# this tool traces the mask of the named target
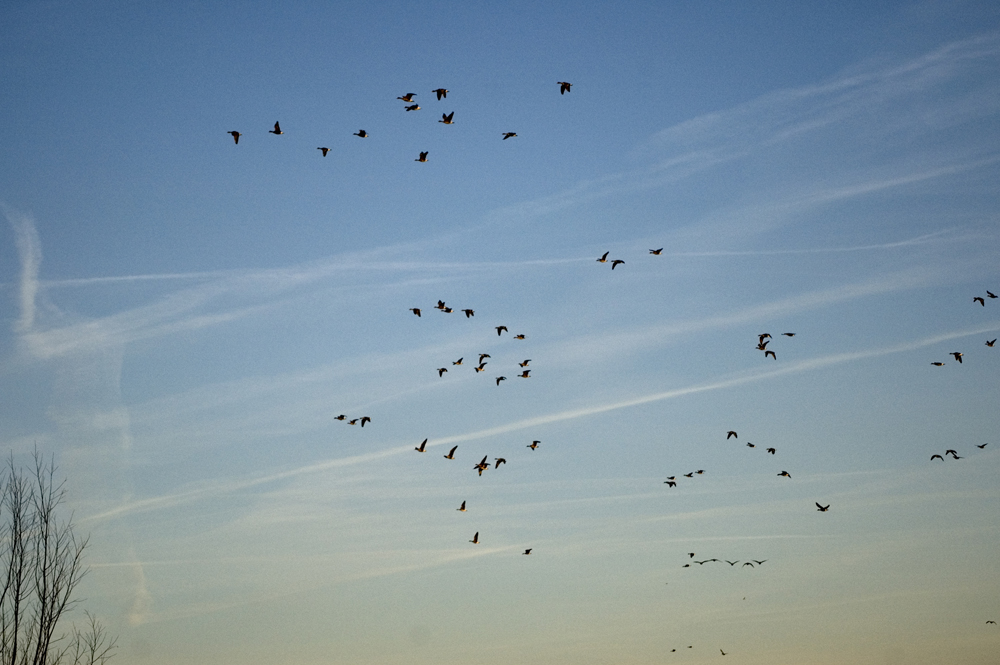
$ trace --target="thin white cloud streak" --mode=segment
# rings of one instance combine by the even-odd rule
[[[1000,320],[974,328],[936,335],[918,340],[870,350],[836,354],[797,362],[771,370],[754,372],[712,382],[655,393],[621,401],[552,413],[462,434],[444,437],[428,442],[429,447],[445,446],[492,437],[513,432],[692,395],[735,387],[790,375],[819,370],[846,363],[916,350],[955,339],[1000,330]],[[128,503],[100,513],[81,518],[80,523],[102,520],[127,514],[167,508],[208,497],[235,492],[278,481],[383,459],[412,451],[412,443],[372,453],[324,461],[248,480],[237,480],[214,484],[183,492]]]
[[[905,240],[877,244],[843,247],[809,248],[766,250],[728,251],[674,252],[663,255],[674,257],[713,257],[790,255],[861,252],[886,250],[939,243],[966,242],[980,238],[967,235],[942,238],[940,237],[956,230],[954,229],[944,229]]]
[[[15,241],[19,254],[21,269],[19,284],[19,296],[21,315],[15,326],[16,331],[23,332],[30,331],[35,322],[36,300],[39,289],[38,275],[42,258],[40,239],[33,219],[27,215],[16,212],[3,205],[2,209],[15,235]]]

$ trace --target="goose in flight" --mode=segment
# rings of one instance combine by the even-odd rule
[[[607,261],[607,257],[609,253],[609,251],[604,253],[601,257],[597,259],[597,262],[605,263]]]
[[[766,345],[770,343],[770,339],[766,341],[761,341],[756,348],[758,350],[766,351]]]
[[[423,162],[428,162],[427,157],[429,153],[429,151],[422,151],[424,152],[420,152],[419,157],[414,161]]]
[[[626,261],[617,259],[612,261],[612,269],[613,271],[615,267],[620,264],[624,264],[625,262]]]
[[[792,337],[794,337],[796,333],[789,333],[785,332],[787,333],[782,333],[783,336]]]
[[[669,487],[676,487],[677,483],[675,482],[677,481],[667,480],[663,482],[665,483],[663,484],[668,484]]]
[[[340,414],[333,419],[342,421],[346,419],[346,415],[342,414]]]
[[[526,339],[526,336],[523,334],[518,334],[514,336],[514,339],[522,340]]]
[[[728,431],[727,434],[727,440],[730,438],[738,438],[737,432],[735,431]]]
[[[693,558],[695,555],[695,553],[688,553],[689,558]]]
[[[463,501],[460,507],[455,510],[462,512],[466,512],[466,501],[463,500]]]
[[[684,477],[693,478],[694,472],[692,472],[690,473],[684,474],[683,473]]]
[[[358,420],[359,419],[351,419],[353,420],[349,420],[347,424],[352,425],[353,425],[357,424]]]
[[[532,548],[527,548],[523,553],[523,555],[530,555],[532,550]]]
[[[505,132],[504,131],[502,140],[506,140],[510,138],[517,137],[517,134],[514,132]]]
[[[770,356],[774,359],[776,360],[776,355],[774,351],[768,350],[764,353],[765,357]]]
[[[735,561],[730,561],[726,560],[726,561],[729,565],[734,566],[738,563],[739,563],[739,560]]]
[[[939,454],[935,454],[931,456],[930,460],[933,461],[935,458],[940,460],[943,461],[944,461],[943,456]]]
[[[521,378],[530,378],[529,374],[531,370],[530,370],[525,369],[520,375],[517,375]]]
[[[759,334],[758,336],[761,342],[766,338],[771,340],[772,336],[768,333],[762,333],[764,334]]]
[[[474,310],[470,309],[462,309],[464,310],[460,310],[465,314],[467,318],[470,318],[474,316]]]
[[[977,448],[984,449],[988,444],[989,443],[985,443],[981,445],[978,445],[977,443]]]
[[[448,125],[453,124],[453,120],[454,112],[448,114],[442,114],[442,119],[437,122]]]
[[[756,564],[761,565],[768,560],[753,560]]]
[[[239,138],[241,135],[241,133],[235,130],[233,131],[226,132],[229,134],[233,137],[235,144],[238,144]]]
[[[948,355],[952,355],[961,365],[962,361],[963,353],[959,352],[952,352]]]
[[[985,345],[992,348],[995,344],[997,340],[995,337],[993,340],[986,340]]]
[[[476,532],[473,539],[468,542],[470,542],[474,544],[478,544],[478,542],[479,532]]]
[[[419,110],[422,108],[417,104],[412,104],[414,105],[406,106],[404,110],[408,112],[413,111]]]
[[[529,362],[530,364],[531,359],[525,359],[523,362],[519,363],[519,366],[523,368],[528,366]]]
[[[319,147],[318,150],[322,151],[322,155],[323,157],[327,156],[328,153],[330,149],[327,147]]]
[[[571,88],[573,84],[568,82],[563,81],[561,82],[557,82],[560,87],[560,93],[561,95],[571,91]]]
[[[990,624],[996,625],[996,621],[991,620],[987,620],[986,623],[987,625]]]
[[[417,317],[421,317],[421,312],[420,308],[409,308],[409,311],[412,311]]]
[[[532,443],[527,446],[533,450],[536,449],[541,442],[537,440],[533,440]]]
[[[496,385],[499,386],[501,381],[507,380],[505,376],[500,376],[496,378]]]
[[[939,366],[937,367],[944,366],[945,363],[941,362],[932,362],[931,364],[934,366]]]
[[[985,306],[985,300],[981,297],[975,297],[973,298],[974,302],[978,302],[981,306]]]
[[[449,370],[447,368],[441,367],[443,368],[438,368],[437,370],[439,373],[439,377],[443,377],[443,373],[445,373]]]
[[[444,455],[444,458],[450,460],[454,459],[454,454],[457,449],[457,445],[450,450],[448,454]],[[463,503],[463,508],[464,506],[464,501]]]
[[[830,506],[830,504],[823,506],[817,502],[815,502],[815,506],[816,505],[819,512],[827,512]]]
[[[490,354],[484,353],[480,353],[479,356],[479,362],[482,363],[485,358],[491,358]]]
[[[397,96],[397,100],[401,100],[408,103],[413,101],[413,97],[417,94],[415,93],[406,93],[404,96],[398,97]]]
[[[362,138],[366,138],[369,136],[365,129],[361,129],[358,132],[351,134]]]
[[[461,359],[460,357],[457,361],[453,361],[452,365],[457,366],[462,365],[464,358],[463,356]]]
[[[766,452],[772,454],[772,455],[776,454],[776,448],[771,447],[766,449]]]
[[[484,371],[486,364],[487,363],[483,362],[473,369],[478,373]]]
[[[363,428],[366,422],[370,422],[371,418],[367,416],[365,416],[360,419],[360,424],[362,428]]]
[[[755,448],[755,445],[749,442],[746,445],[751,448]]]
[[[658,249],[649,249],[649,253],[652,255],[660,255],[663,249],[664,248],[660,248]]]
[[[273,130],[269,130],[269,133],[276,134],[274,135],[279,135],[283,134],[282,130],[281,130],[279,122],[276,121],[274,125],[274,129]]]
[[[783,471],[776,475],[791,478],[791,476],[788,472],[783,470]]]
[[[509,332],[506,326],[497,326],[495,328],[499,337],[501,335],[503,331],[507,331]]]
[[[497,469],[500,465],[501,464],[505,464],[507,459],[503,458],[495,458],[495,467],[493,468]]]
[[[437,100],[439,101],[447,96],[448,90],[441,88],[439,88],[431,91],[437,95]]]
[[[429,439],[425,438],[421,444],[417,447],[415,447],[415,450],[422,453],[426,451],[425,447]]]
[[[754,567],[754,564],[750,562],[745,562],[742,567],[751,566],[749,567]]]
[[[998,296],[987,290],[986,292],[987,296],[988,297],[992,299],[996,299]]]

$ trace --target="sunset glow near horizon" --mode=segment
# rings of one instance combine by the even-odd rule
[[[90,535],[77,620],[87,608],[118,637],[121,663],[626,664],[733,662],[755,664],[995,663],[1000,619],[1000,385],[1000,277],[1000,10],[995,3],[935,1],[872,3],[555,3],[124,3],[10,2],[0,23],[1,215],[0,440],[20,463],[35,449],[55,457],[78,533]]]

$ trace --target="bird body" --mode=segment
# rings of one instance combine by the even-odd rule
[[[353,134],[354,135],[362,138],[366,138],[368,137],[368,133],[364,129],[360,129],[359,131]]]
[[[447,368],[441,367],[443,368],[438,368],[439,376],[439,377],[443,377],[443,373],[445,373],[449,370]]]
[[[327,156],[328,153],[330,149],[327,147],[318,147],[320,148],[316,148],[321,151],[323,157]]]
[[[607,261],[607,257],[609,253],[610,252],[605,252],[601,257],[597,259],[597,262],[605,263]]]
[[[362,428],[363,428],[366,422],[370,422],[371,418],[367,416],[365,416],[360,419],[360,424]]]
[[[276,134],[274,135],[279,135],[283,134],[282,130],[281,130],[279,122],[276,121],[274,125],[274,129],[273,130],[269,130],[269,133]]]
[[[453,361],[453,365],[455,366],[462,365],[462,363],[464,359],[464,357],[457,360],[458,361]]]
[[[776,355],[774,351],[767,350],[766,352],[765,350],[765,357],[770,356],[774,359],[776,360]]]
[[[455,510],[462,512],[466,512],[466,501],[463,501],[460,507]]]
[[[730,438],[738,438],[738,435],[736,431],[728,431],[727,434],[727,440]]]
[[[448,114],[442,114],[442,119],[437,122],[445,124],[454,124],[453,121],[454,112]]]
[[[421,444],[417,447],[415,449],[416,451],[421,452],[426,452],[426,448],[425,448],[428,441],[426,437]]]
[[[776,475],[791,478],[791,476],[788,472],[783,470],[783,471]]]
[[[532,441],[532,443],[527,446],[533,450],[536,449],[541,442],[536,440],[537,441]]]
[[[397,97],[397,100],[401,100],[408,103],[413,101],[413,97],[414,97],[416,93],[407,93],[403,96],[399,97]]]
[[[460,310],[465,314],[467,318],[470,318],[474,316],[474,310],[470,309],[462,309],[464,310]]]
[[[527,337],[523,334],[518,334],[514,336],[514,339],[523,340]]]
[[[658,249],[649,249],[649,253],[652,255],[660,255],[663,249],[664,248],[660,248]]]
[[[410,111],[414,111],[422,109],[419,105],[415,104],[412,105],[408,106],[405,107],[405,111],[409,112]]]
[[[428,162],[427,157],[429,153],[428,151],[423,151],[425,152],[420,152],[419,157],[414,161],[423,162]]]
[[[624,264],[626,262],[623,260],[616,259],[612,261],[612,270],[614,270],[616,266],[620,264]]]
[[[412,311],[417,317],[421,317],[421,312],[420,308],[410,308],[409,311]]]
[[[447,96],[448,90],[441,88],[439,88],[431,91],[437,95],[437,100],[439,101]]]
[[[530,555],[532,550],[532,548],[527,548],[523,553],[523,555]]]
[[[507,327],[505,326],[497,326],[495,328],[499,337],[503,333],[501,332],[508,331]]]
[[[504,131],[502,140],[506,140],[510,138],[517,137],[517,134],[514,132],[505,132]]]
[[[519,362],[519,366],[523,368],[528,366],[529,362],[530,364],[531,359],[527,359],[520,363]]]
[[[478,544],[478,542],[479,532],[476,532],[473,539],[468,542],[470,542],[474,544]]]
[[[239,138],[241,135],[241,133],[235,130],[233,131],[226,132],[231,135],[232,135],[235,144],[238,144]]]
[[[572,83],[567,82],[563,81],[564,82],[557,82],[560,87],[560,94],[564,94],[571,91]]]
[[[985,306],[985,300],[981,297],[975,297],[973,298],[974,302],[978,302],[981,306]]]
[[[496,385],[499,386],[501,381],[507,380],[505,376],[500,376],[496,378]]]
[[[830,504],[823,506],[817,502],[816,501],[816,505],[819,512],[827,512],[830,506]]]
[[[964,354],[960,352],[953,352],[948,355],[952,355],[961,365],[962,362],[962,358]]]
[[[449,460],[454,459],[454,454],[457,448],[457,445],[450,450],[448,454],[444,455],[444,458]],[[464,506],[464,501],[463,503],[463,508]]]
[[[519,375],[517,375],[521,378],[530,378],[529,374],[531,370],[525,370]]]

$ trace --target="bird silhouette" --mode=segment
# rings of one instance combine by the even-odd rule
[[[954,449],[948,449],[950,450],[946,450],[945,453],[947,455],[957,456],[957,451],[953,450]]]
[[[755,445],[749,442],[746,445],[751,448],[755,448]]]
[[[425,448],[428,441],[428,440],[426,437],[421,444],[417,447],[414,448],[418,452],[426,452]]]
[[[342,414],[337,416],[334,419],[342,421],[345,420],[346,416],[347,415]]]
[[[787,333],[782,333],[783,336],[792,337],[794,337],[796,333],[789,333],[785,332]]]
[[[362,138],[366,138],[369,136],[365,129],[361,129],[357,132],[352,134],[354,135]]]
[[[660,248],[658,249],[649,249],[649,254],[654,255],[660,255],[663,249],[664,248]]]
[[[693,478],[694,472],[692,472],[690,473],[684,474],[683,473],[684,477]]]
[[[830,504],[826,505],[828,506],[823,506],[817,502],[814,504],[816,505],[819,512],[827,512],[830,506]]]
[[[431,91],[436,93],[438,102],[442,99],[447,97],[448,90],[441,88],[436,89]]]
[[[981,449],[984,449],[988,444],[989,443],[985,443],[981,445],[976,444],[978,445],[976,446]]]
[[[674,481],[668,480],[663,482],[665,483],[663,484],[668,484],[669,487],[676,487],[676,484],[678,484]]]
[[[413,101],[413,97],[417,94],[415,93],[406,93],[404,96],[398,97],[397,96],[397,100],[401,100],[408,103]]]
[[[532,449],[532,450],[536,449],[541,442],[536,440],[527,446],[528,447]]]
[[[772,447],[766,449],[766,452],[772,454],[773,456],[776,452],[776,449]]]
[[[996,299],[998,296],[987,290],[986,292],[987,296],[988,297],[992,299]]]
[[[504,131],[502,140],[506,140],[510,138],[517,137],[517,134],[514,132],[505,132]]]
[[[443,368],[438,368],[437,370],[439,373],[439,377],[443,377],[443,373],[445,373],[449,370],[447,368],[441,367]]]
[[[462,309],[464,310],[460,310],[465,314],[467,318],[469,318],[473,317],[475,313],[474,310],[470,309]]]
[[[274,129],[273,130],[269,130],[269,133],[276,134],[274,135],[279,135],[283,134],[283,133],[280,127],[279,122],[276,121],[274,125]]]
[[[529,374],[531,370],[530,370],[525,369],[520,375],[517,375],[521,378],[530,378]]]
[[[945,363],[941,362],[932,362],[931,364],[934,366],[939,366],[937,367],[944,366]]]
[[[766,346],[770,343],[770,339],[766,341],[761,341],[756,348],[758,350],[767,351]]]
[[[523,362],[519,363],[519,366],[523,368],[528,366],[529,362],[530,364],[531,359],[525,359]]]
[[[527,548],[523,553],[523,555],[530,555],[532,550],[532,548]]]
[[[960,352],[952,352],[948,355],[952,355],[961,365],[962,361],[963,363],[962,358],[964,354]]]
[[[996,625],[996,621],[991,620],[987,620],[986,623],[987,625],[990,624]]]
[[[479,356],[479,362],[482,363],[485,358],[491,358],[490,354],[484,353],[480,353]]]
[[[783,471],[776,475],[791,478],[791,476],[787,471]]]
[[[360,424],[362,428],[363,428],[366,422],[370,422],[371,418],[367,416],[365,416],[360,419]]]
[[[498,469],[499,466],[506,463],[506,459],[504,458],[495,458],[495,469]]]
[[[527,337],[523,334],[518,334],[514,336],[514,339],[523,340]]]
[[[985,302],[983,298],[981,297],[975,297],[973,298],[974,302],[978,302],[981,306],[985,306]]]
[[[501,381],[507,380],[505,376],[500,376],[496,378],[496,385],[499,386]]]
[[[756,564],[761,565],[768,560],[753,560]]]
[[[735,431],[728,431],[727,434],[727,440],[730,438],[738,438],[737,432]]]
[[[564,94],[571,91],[572,84],[568,82],[563,81],[561,82],[557,82],[560,87],[560,94]]]
[[[470,542],[474,544],[478,544],[479,532],[476,532],[473,539],[468,542]]]
[[[724,655],[728,655],[727,654],[724,650],[720,649],[721,655],[726,656]]]
[[[327,147],[319,147],[318,150],[322,151],[322,155],[323,157],[327,156],[328,153],[330,149]]]
[[[495,328],[499,337],[502,333],[504,331],[508,331],[507,327],[505,326],[497,326]]]
[[[460,507],[455,510],[462,512],[466,512],[466,501],[463,501]]]
[[[419,157],[414,161],[423,162],[428,162],[427,157],[429,153],[428,151],[423,151],[425,152],[420,152]]]
[[[478,373],[484,371],[486,364],[484,361],[483,363],[481,363],[476,367],[473,369]]]
[[[241,133],[237,131],[232,131],[226,132],[231,135],[232,135],[235,144],[238,144]]]
[[[754,567],[753,563],[749,562],[745,562],[742,567],[751,566],[749,567]]]
[[[447,124],[454,124],[453,121],[454,112],[448,114],[442,114],[442,119],[437,122]]]
[[[454,459],[454,454],[457,448],[457,445],[450,450],[448,454],[444,455],[444,458],[450,460]],[[464,507],[464,503],[463,501],[463,505]]]
[[[349,420],[347,424],[352,425],[353,425],[357,424],[358,420],[359,419],[351,419],[353,420]]]
[[[729,565],[734,566],[738,563],[739,563],[739,560],[735,561],[730,561],[726,560],[726,561]]]
[[[412,311],[417,317],[421,317],[421,312],[420,308],[409,308],[409,311]]]
[[[938,454],[937,454],[932,455],[930,459],[932,462],[935,458],[944,461],[944,459],[942,455]]]
[[[610,252],[605,252],[601,257],[597,259],[597,262],[605,263],[607,261],[607,257],[609,253]]]
[[[617,259],[612,261],[612,269],[613,271],[615,267],[620,264],[624,264],[625,262],[626,261]]]
[[[419,110],[422,108],[417,104],[412,104],[414,105],[406,106],[404,110],[408,112],[413,111]]]
[[[776,355],[774,351],[768,350],[764,353],[765,357],[770,356],[774,359],[776,360]]]
[[[689,558],[693,558],[695,555],[695,553],[688,553]]]
[[[463,358],[459,358],[457,361],[453,361],[453,365],[455,366],[462,365],[463,359],[464,361],[464,356]]]
[[[992,348],[995,344],[997,340],[995,337],[993,340],[989,340],[985,342],[985,345]]]

